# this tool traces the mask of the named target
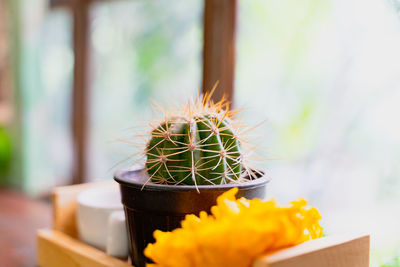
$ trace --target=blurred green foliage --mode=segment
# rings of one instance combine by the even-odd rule
[[[382,263],[381,267],[400,267],[400,255],[398,255],[398,252],[393,258],[387,261],[383,264]]]
[[[5,129],[0,126],[0,184],[4,184],[3,185],[7,183],[7,178],[11,163],[12,147],[10,139],[8,134]]]

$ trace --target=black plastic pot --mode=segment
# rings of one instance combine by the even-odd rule
[[[269,180],[263,177],[243,183],[237,184],[211,185],[204,185],[198,186],[200,193],[197,191],[195,186],[181,185],[173,185],[153,184],[149,183],[143,186],[148,179],[148,175],[143,169],[125,170],[117,172],[114,178],[120,185],[122,204],[123,202],[126,217],[130,247],[130,256],[132,260],[132,264],[138,267],[144,266],[149,260],[143,255],[143,251],[147,244],[154,242],[153,233],[156,229],[164,231],[170,231],[176,228],[180,227],[180,223],[186,214],[194,214],[198,215],[200,211],[205,211],[209,212],[211,207],[216,204],[216,198],[222,193],[234,187],[239,187],[238,197],[244,197],[248,199],[259,198],[263,198],[265,194],[266,186]]]

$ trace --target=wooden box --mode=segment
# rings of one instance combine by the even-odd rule
[[[125,267],[132,266],[128,263],[109,256],[105,253],[78,240],[78,236],[75,221],[76,205],[76,197],[80,192],[89,188],[108,186],[118,186],[113,182],[104,182],[102,183],[96,183],[76,185],[56,188],[53,194],[53,229],[46,229],[38,230],[37,234],[38,240],[38,265],[44,267],[82,266],[89,267],[101,267],[110,266]],[[369,267],[369,235],[357,235],[355,236],[330,236],[306,242],[297,246],[284,249],[271,253],[259,258],[254,262],[253,267]]]

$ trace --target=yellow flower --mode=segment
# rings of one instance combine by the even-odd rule
[[[182,222],[182,227],[169,232],[155,231],[154,236],[157,242],[148,245],[144,252],[146,256],[156,263],[148,266],[161,267],[192,267],[203,266],[212,267],[223,266],[250,267],[255,258],[269,251],[298,244],[308,240],[322,237],[322,227],[318,224],[321,217],[317,209],[309,206],[304,199],[290,202],[287,206],[279,206],[275,200],[263,201],[259,199],[248,200],[244,198],[235,199],[238,188],[234,188],[218,197],[216,206],[211,207],[211,216],[202,211],[199,216],[187,215]]]

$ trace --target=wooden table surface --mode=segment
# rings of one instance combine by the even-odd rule
[[[40,228],[47,228],[51,226],[51,206],[49,202],[32,199],[19,192],[13,190],[0,188],[0,267],[25,266],[36,266],[36,230]]]

